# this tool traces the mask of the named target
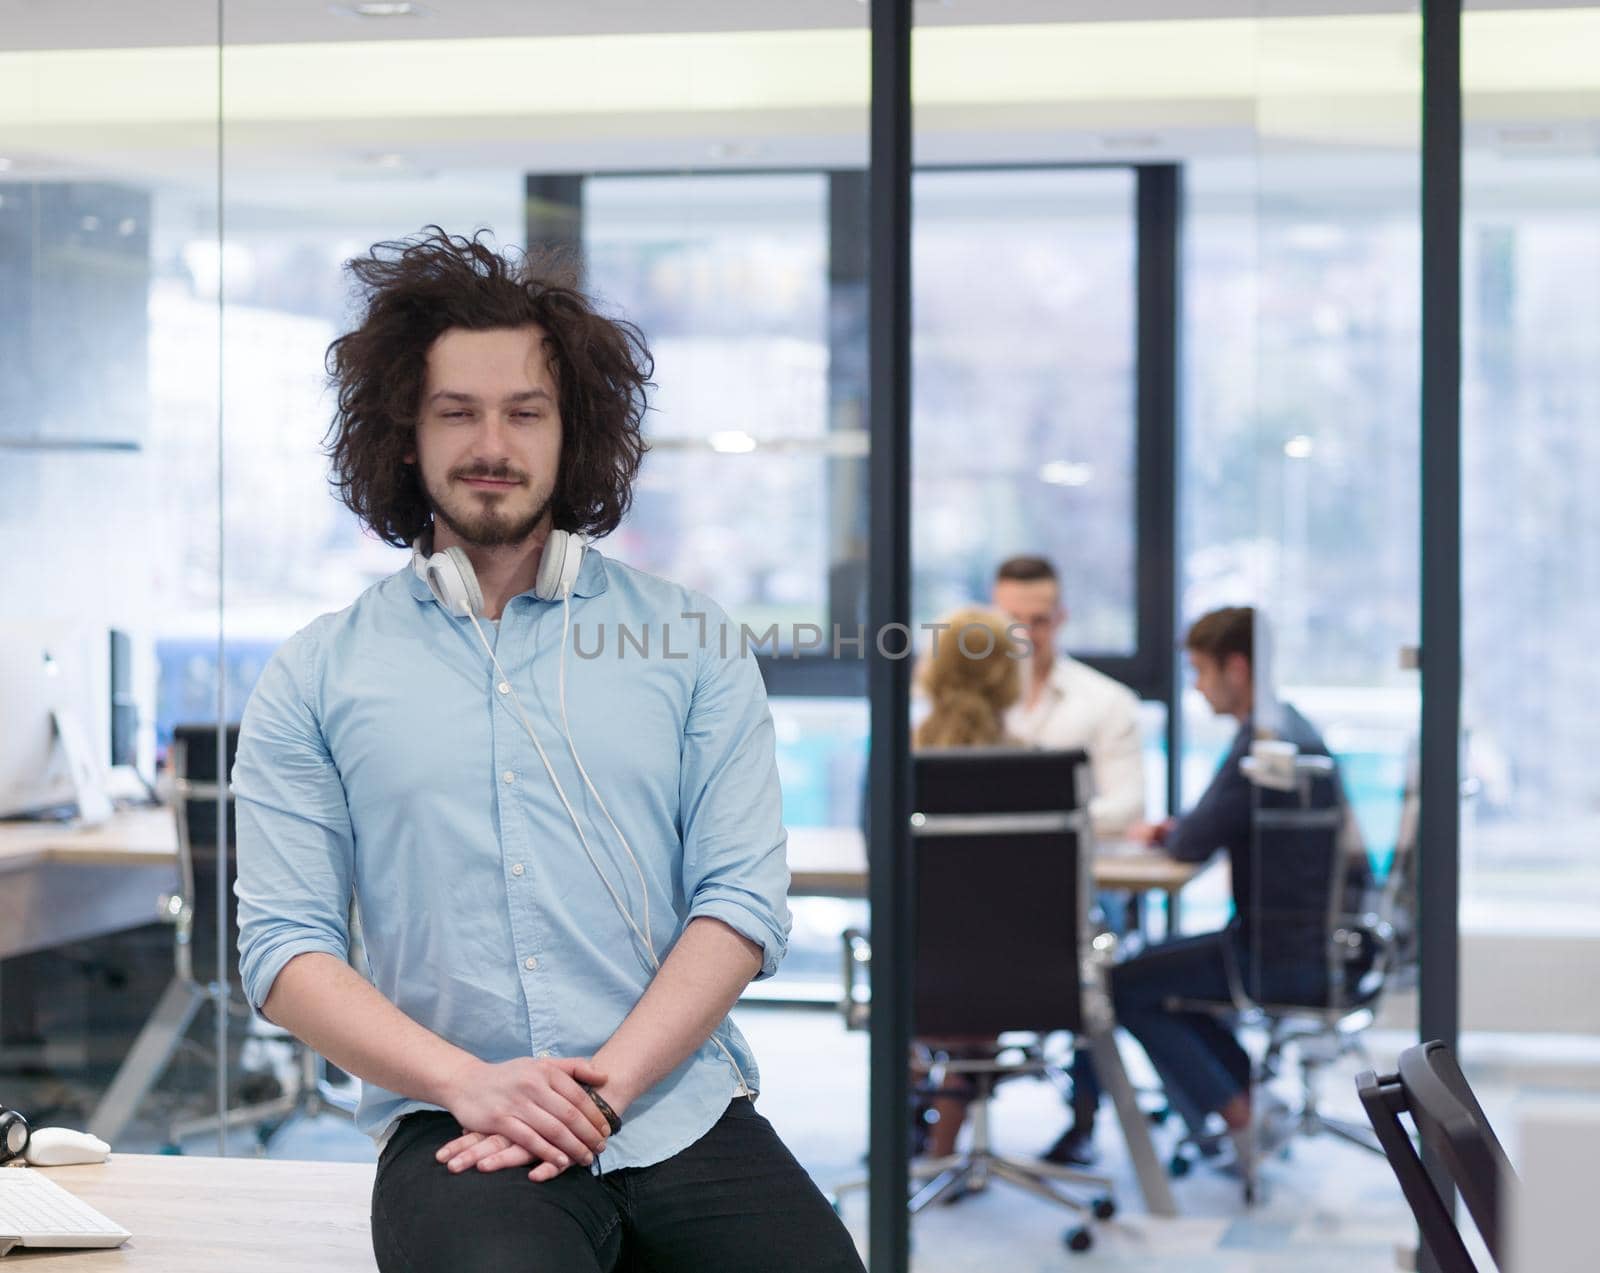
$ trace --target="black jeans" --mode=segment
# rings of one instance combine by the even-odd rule
[[[453,1174],[434,1159],[437,1150],[461,1132],[452,1115],[433,1110],[402,1118],[379,1160],[372,1201],[372,1234],[381,1273],[710,1273],[761,1270],[766,1273],[864,1273],[850,1235],[809,1177],[749,1099],[735,1098],[718,1122],[697,1142],[662,1163],[596,1175],[577,1167],[544,1184],[529,1181],[526,1168]]]

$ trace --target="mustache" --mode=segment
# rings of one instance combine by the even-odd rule
[[[464,480],[481,479],[502,481],[527,482],[527,474],[506,465],[493,468],[478,466],[452,470],[449,475],[452,480]]]

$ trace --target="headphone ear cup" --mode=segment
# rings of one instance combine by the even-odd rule
[[[469,560],[461,548],[451,547],[428,558],[426,565],[426,578],[435,596],[453,616],[482,615],[484,607],[482,593]]]
[[[26,1121],[20,1113],[0,1106],[0,1166],[24,1155],[30,1140],[30,1130]]]
[[[557,601],[574,586],[581,567],[585,545],[581,536],[554,528],[550,533],[542,553],[540,566],[534,590],[536,597],[545,601]]]

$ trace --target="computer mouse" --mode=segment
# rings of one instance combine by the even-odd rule
[[[89,1134],[59,1127],[47,1127],[33,1131],[24,1157],[30,1166],[45,1167],[104,1162],[110,1154],[110,1146],[102,1140]]]

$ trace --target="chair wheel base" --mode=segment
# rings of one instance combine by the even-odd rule
[[[1168,1174],[1174,1178],[1182,1178],[1188,1175],[1192,1169],[1193,1163],[1187,1156],[1181,1153],[1175,1153],[1169,1161],[1168,1166]]]
[[[1101,1220],[1110,1220],[1115,1216],[1117,1208],[1114,1200],[1108,1196],[1102,1196],[1092,1200],[1092,1213],[1095,1218]]]
[[[1089,1250],[1093,1244],[1093,1238],[1091,1232],[1085,1227],[1080,1226],[1068,1230],[1063,1237],[1063,1241],[1070,1251],[1082,1253]]]

